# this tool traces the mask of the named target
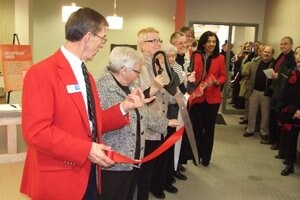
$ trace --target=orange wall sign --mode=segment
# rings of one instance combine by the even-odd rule
[[[2,70],[1,74],[3,74],[5,91],[7,92],[9,91],[13,91],[22,90],[23,82],[23,78],[25,77],[27,70],[31,67],[32,63],[32,55],[31,46],[29,45],[0,45],[0,60],[1,58],[0,66]]]

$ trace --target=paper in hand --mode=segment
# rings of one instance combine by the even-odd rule
[[[263,70],[263,71],[268,79],[272,79],[272,75],[275,73],[273,69],[271,68],[270,68]]]

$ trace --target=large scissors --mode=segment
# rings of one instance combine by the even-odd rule
[[[174,81],[174,76],[166,54],[164,51],[157,51],[154,55],[152,60],[153,70],[155,76],[160,75],[162,75],[164,79],[168,79],[167,83],[164,87],[176,100],[179,106],[179,110],[181,114],[184,124],[188,139],[191,146],[192,152],[197,165],[199,158],[197,147],[194,134],[193,129],[187,109],[184,101],[184,97],[182,93],[179,90]]]
[[[187,87],[187,92],[190,94],[194,91],[203,80],[206,74],[205,67],[204,68],[203,66],[202,72],[201,79],[196,83],[192,82],[188,82]],[[193,72],[194,70],[195,60],[195,56],[198,54],[203,58],[203,55],[199,50],[196,50],[192,52],[190,60],[190,64],[188,68],[187,69],[188,72]],[[205,62],[207,61],[204,58],[203,61],[204,59],[204,63]],[[206,63],[203,64],[205,65],[204,66],[206,66]]]

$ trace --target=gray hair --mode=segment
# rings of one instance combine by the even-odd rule
[[[175,53],[176,55],[177,53],[177,48],[173,45],[169,43],[165,43],[167,44],[163,44],[162,50],[166,52],[171,51]]]
[[[80,9],[73,13],[72,13],[67,22],[65,26],[65,38],[68,40],[73,42],[80,41],[88,31],[92,33],[95,34],[102,30],[102,28],[108,26],[108,22],[106,21],[105,17],[96,11],[90,8],[80,8]]]
[[[181,32],[176,32],[172,33],[172,34],[170,38],[170,43],[173,44],[174,44],[177,39],[181,37],[186,36],[185,33]]]
[[[293,44],[293,40],[292,37],[288,36],[286,36],[281,39],[282,40],[286,39],[289,40],[290,44]]]
[[[143,56],[137,51],[130,47],[114,47],[109,56],[109,66],[107,66],[107,69],[112,72],[118,72],[120,71],[122,67],[127,67],[125,68],[133,69],[133,67],[136,63],[141,62],[141,64],[143,60]]]

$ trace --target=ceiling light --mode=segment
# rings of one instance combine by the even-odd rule
[[[114,0],[114,12],[113,16],[107,16],[106,19],[108,21],[109,25],[109,29],[113,29],[120,30],[123,28],[123,17],[117,16],[116,11],[116,0]]]
[[[65,22],[63,23],[67,22],[68,19],[71,14],[76,11],[80,8],[82,8],[75,5],[77,4],[73,1],[71,4],[71,6],[63,6],[62,9],[62,22]]]

